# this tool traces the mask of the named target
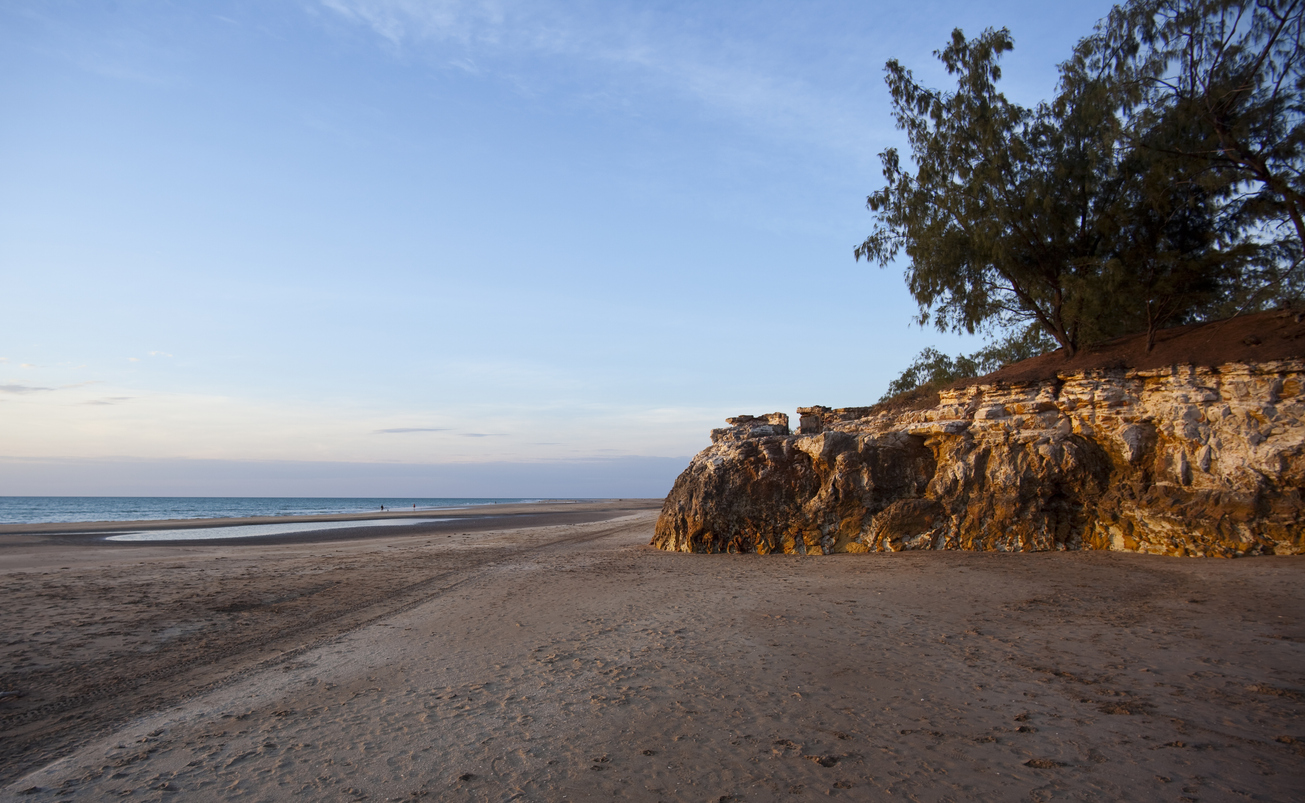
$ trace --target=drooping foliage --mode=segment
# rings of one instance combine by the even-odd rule
[[[953,90],[926,88],[895,60],[885,66],[896,122],[906,136],[914,169],[892,147],[881,154],[885,185],[866,199],[877,225],[854,254],[887,266],[905,254],[907,284],[920,309],[917,321],[943,330],[1002,332],[1036,326],[1072,356],[1081,346],[1133,331],[1157,329],[1281,300],[1298,291],[1301,242],[1299,226],[1301,189],[1301,0],[1137,0],[1115,10],[1063,65],[1056,98],[1025,109],[999,92],[1000,56],[1014,47],[1008,30],[988,30],[970,41],[957,29],[948,46],[935,54],[957,82]]]
[[[1222,249],[1236,254],[1237,282],[1223,288],[1222,304],[1214,305],[1213,314],[1225,315],[1299,297],[1305,286],[1301,265],[1305,229],[1305,0],[1133,0],[1112,10],[1093,35],[1081,41],[1061,72],[1068,83],[1090,76],[1108,76],[1119,99],[1122,138],[1131,148],[1165,164],[1178,166],[1171,171],[1209,199],[1211,225],[1222,239]]]

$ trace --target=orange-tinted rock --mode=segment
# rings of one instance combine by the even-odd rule
[[[876,408],[800,408],[801,434],[789,435],[769,420],[752,419],[713,433],[713,445],[695,457],[667,498],[652,544],[678,551],[822,554],[910,549],[1036,550],[1097,548],[1179,555],[1221,555],[1305,552],[1305,392],[1305,360],[1297,358],[1250,363],[1139,369],[1097,368],[1033,381],[980,382],[940,391],[938,403],[923,409],[876,412]]]

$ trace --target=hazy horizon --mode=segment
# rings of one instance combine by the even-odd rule
[[[96,458],[0,458],[0,487],[4,496],[391,497],[425,498],[661,498],[690,459],[685,457],[622,457],[567,461],[448,463],[380,463],[313,461],[254,461],[187,459]],[[78,494],[59,491],[65,487],[86,489]]]

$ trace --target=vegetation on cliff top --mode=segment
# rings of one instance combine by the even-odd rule
[[[866,199],[877,225],[854,254],[887,266],[905,252],[907,285],[919,306],[918,322],[947,330],[988,333],[995,344],[972,355],[953,358],[926,349],[890,388],[890,394],[988,371],[1058,345],[1066,359],[1088,345],[1143,331],[1149,351],[1162,327],[1209,320],[1298,301],[1305,289],[1305,0],[1133,0],[1113,10],[1062,66],[1057,96],[1030,109],[1011,102],[998,89],[1000,56],[1014,47],[1008,30],[990,30],[970,40],[958,29],[937,56],[957,80],[955,90],[928,89],[894,59],[885,66],[896,119],[910,146],[914,170],[891,148],[881,154],[886,185]]]

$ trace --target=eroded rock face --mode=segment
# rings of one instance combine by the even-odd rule
[[[745,440],[753,438],[776,435],[785,436],[790,434],[787,414],[777,412],[761,416],[741,415],[725,420],[729,427],[712,430],[711,437],[713,444]]]
[[[1305,552],[1305,360],[1137,371],[1091,371],[1037,383],[976,385],[943,392],[938,406],[904,413],[876,414],[869,408],[802,408],[799,435],[789,435],[786,416],[746,417],[730,420],[732,428],[713,431],[713,445],[696,456],[668,496],[652,544],[675,551],[821,554],[912,549],[1037,550],[1097,548],[1179,555],[1231,555]]]

